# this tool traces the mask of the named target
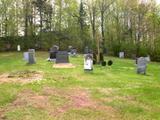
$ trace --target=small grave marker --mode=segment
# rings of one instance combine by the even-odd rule
[[[18,52],[21,51],[21,46],[19,45],[17,45],[17,50]]]
[[[125,53],[123,52],[119,52],[119,58],[124,58],[125,57]]]

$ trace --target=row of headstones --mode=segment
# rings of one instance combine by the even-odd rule
[[[55,46],[54,46],[53,50],[52,48],[50,52],[56,52],[56,56],[52,56],[52,57],[56,57],[56,61],[57,65],[59,63],[69,63],[69,59],[68,52],[66,51],[58,51],[59,48]],[[147,64],[149,61],[150,63],[150,58],[148,57],[141,57],[136,60],[137,68],[137,73],[140,74],[146,74]],[[92,53],[88,52],[89,53],[85,53],[84,56],[84,70],[92,71],[93,69],[93,65],[94,61],[93,58],[94,58]],[[24,52],[24,61],[25,59],[28,63],[29,64],[34,64],[36,63],[35,54],[35,49],[29,49],[28,52]],[[112,61],[108,61],[110,62],[107,64],[111,65],[112,63]]]

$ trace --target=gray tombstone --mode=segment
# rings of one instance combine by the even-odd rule
[[[29,64],[35,64],[36,63],[35,54],[35,50],[33,49],[29,49],[28,52],[24,52],[24,61],[25,59],[28,63]]]
[[[84,70],[87,71],[92,71],[93,69],[93,54],[85,54],[84,57]]]
[[[35,53],[33,52],[28,52],[29,59],[28,60],[28,64],[35,64],[36,62],[35,57]]]
[[[119,52],[119,58],[124,58],[125,55],[124,52]]]
[[[68,52],[66,51],[58,51],[56,55],[56,64],[63,63],[69,63],[69,59]]]
[[[137,59],[137,73],[140,74],[146,74],[147,65],[147,61],[146,61],[145,57],[141,57]]]

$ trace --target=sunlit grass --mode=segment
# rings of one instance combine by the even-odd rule
[[[102,67],[98,65],[94,66],[94,70],[91,72],[84,72],[83,67],[83,56],[74,57],[70,58],[70,62],[77,66],[73,69],[57,69],[53,68],[53,63],[46,61],[49,53],[43,52],[39,52],[36,54],[37,64],[33,65],[26,65],[26,63],[23,59],[23,53],[14,53],[0,53],[0,74],[27,70],[41,71],[45,74],[43,80],[27,84],[13,83],[6,83],[0,84],[0,106],[3,110],[5,108],[16,99],[17,94],[24,89],[29,89],[34,91],[38,93],[45,87],[51,87],[59,89],[69,89],[76,88],[87,89],[92,97],[92,99],[99,101],[102,105],[107,106],[113,107],[121,117],[116,118],[119,119],[133,120],[140,119],[138,120],[147,119],[153,119],[157,120],[160,119],[160,63],[149,63],[147,70],[147,75],[137,75],[136,70],[135,61],[127,59],[120,59],[112,57],[106,57],[105,59],[106,61],[111,59],[114,63],[112,67]],[[21,119],[26,120],[31,119],[35,120],[44,118],[45,119],[53,119],[45,111],[43,114],[43,110],[38,110],[34,108],[22,108],[24,109],[11,110],[6,113],[6,119],[10,120],[16,120]],[[76,118],[78,119],[89,120],[94,119],[96,120],[101,118],[105,120],[105,119],[109,119],[103,110],[101,111],[84,109],[78,110],[73,109],[61,115],[55,119],[60,119],[73,120]],[[58,104],[63,105],[63,97],[57,98],[54,96],[49,100]],[[27,116],[23,118],[23,115],[27,114]],[[29,113],[30,110],[33,113]],[[66,102],[64,99],[64,103]]]

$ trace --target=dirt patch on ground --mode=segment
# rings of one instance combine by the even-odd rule
[[[104,106],[91,98],[89,92],[89,91],[82,89],[77,88],[75,89],[68,89],[64,90],[60,89],[45,87],[40,93],[36,93],[30,90],[25,90],[18,94],[16,99],[9,105],[6,108],[6,109],[1,112],[0,117],[0,118],[4,118],[5,113],[17,108],[22,108],[26,107],[31,106],[35,108],[44,110],[48,112],[49,114],[50,115],[54,117],[58,116],[72,109],[81,109],[85,108],[93,110],[105,111],[107,115],[110,115],[111,117],[115,117],[117,111],[113,108],[108,106]],[[2,114],[3,112],[3,116]]]
[[[43,72],[37,71],[39,72],[35,71],[31,71],[25,70],[27,71],[20,71],[8,73],[1,74],[0,77],[0,83],[6,83],[17,82],[25,84],[26,83],[30,83],[34,81],[42,80],[43,76]]]

